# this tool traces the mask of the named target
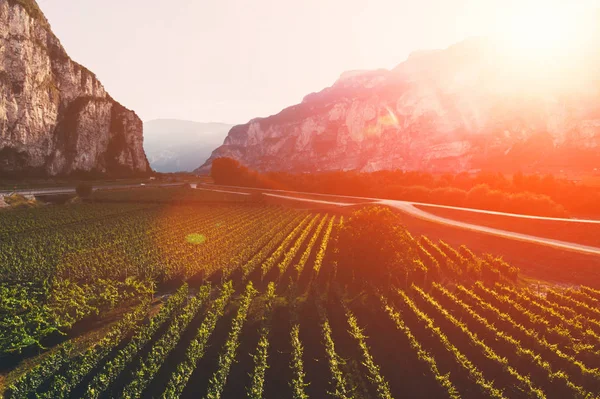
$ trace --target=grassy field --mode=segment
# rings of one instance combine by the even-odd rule
[[[349,210],[292,208],[260,198],[184,189],[146,189],[97,193],[92,202],[0,212],[0,315],[4,397],[81,398],[138,397],[273,398],[526,397],[592,397],[600,391],[600,290],[590,287],[531,284],[515,267],[494,256],[471,252],[469,248],[423,237],[417,227],[409,233],[403,253],[408,273],[379,286],[352,277],[349,266],[339,262],[340,238],[356,216]],[[365,252],[383,244],[365,240]]]

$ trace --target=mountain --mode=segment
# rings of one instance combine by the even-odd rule
[[[490,39],[476,38],[459,43],[444,50],[424,51],[414,53],[392,70],[353,71],[344,73],[331,87],[306,96],[301,103],[285,109],[273,116],[255,119],[231,129],[224,143],[197,172],[207,172],[213,160],[219,157],[231,157],[256,170],[300,172],[336,170],[370,171],[392,169],[453,172],[479,170],[546,172],[564,170],[591,171],[600,166],[600,90],[597,52],[558,58],[553,62],[518,53]]]
[[[207,160],[211,154],[212,150],[221,145],[232,125],[220,123],[203,123],[171,119],[161,119],[144,122],[144,147],[151,166],[154,170],[165,173],[183,171],[192,171]]]
[[[115,101],[107,92],[92,72],[70,59],[37,4],[34,0],[0,0],[0,174],[66,175],[79,172],[99,173],[122,176],[149,172],[150,168],[143,149],[143,126],[138,116]]]

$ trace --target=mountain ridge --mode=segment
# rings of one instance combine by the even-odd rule
[[[519,170],[528,172],[560,170],[566,168],[586,170],[600,161],[600,89],[595,82],[594,67],[598,65],[597,58],[562,68],[551,67],[541,70],[525,65],[492,40],[485,38],[474,38],[453,45],[444,50],[432,50],[414,53],[394,68],[369,71],[344,73],[333,85],[318,92],[306,95],[301,103],[287,107],[277,114],[264,118],[256,118],[245,124],[233,127],[223,145],[215,150],[208,161],[196,171],[206,173],[210,168],[210,162],[219,157],[231,157],[258,171],[312,172],[334,170],[372,171],[386,169],[419,170],[433,172],[455,172],[486,169],[502,171]],[[559,80],[572,70],[576,72],[569,79]]]
[[[34,0],[1,0],[0,8],[0,111],[3,121],[0,125],[0,173],[11,175],[66,175],[78,173],[121,175],[143,174],[151,171],[142,147],[142,122],[136,114],[119,103],[108,94],[93,72],[70,58],[57,37],[53,33],[47,20]]]

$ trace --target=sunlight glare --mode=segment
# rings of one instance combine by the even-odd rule
[[[497,45],[492,58],[497,64],[497,73],[485,82],[501,92],[517,86],[522,92],[531,95],[547,95],[558,90],[564,92],[576,90],[580,92],[588,90],[586,77],[591,75],[595,69],[594,56],[597,44],[596,14],[592,13],[587,3],[564,0],[524,0],[512,4],[499,19],[495,27],[493,36]]]
[[[532,1],[523,3],[514,9],[507,21],[500,29],[499,35],[507,46],[529,58],[538,58],[542,57],[548,59],[572,54],[580,51],[587,42],[588,27],[585,22],[586,18],[581,9],[576,6],[575,2],[539,1]]]
[[[515,16],[509,28],[511,39],[515,47],[523,50],[537,52],[545,54],[551,52],[553,56],[559,51],[566,51],[576,38],[577,32],[575,21],[570,20],[560,13],[558,9],[550,9],[538,8]]]

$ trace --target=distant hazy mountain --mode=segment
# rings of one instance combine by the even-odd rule
[[[151,166],[155,171],[162,172],[192,171],[207,160],[214,149],[221,145],[232,125],[220,123],[204,123],[171,119],[161,119],[144,122],[144,148]]]

